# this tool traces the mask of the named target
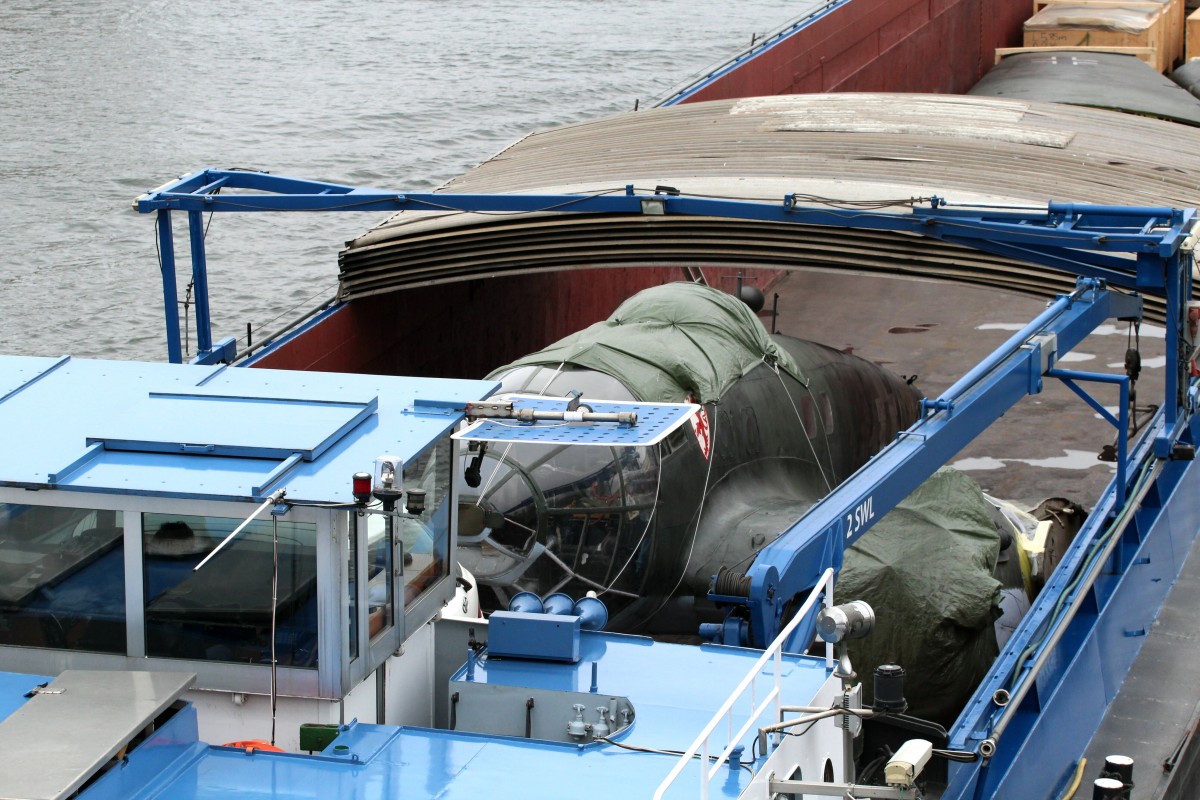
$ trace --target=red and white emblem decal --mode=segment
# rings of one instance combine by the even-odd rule
[[[701,404],[699,410],[690,419],[691,424],[701,450],[706,460],[710,459],[711,449],[711,438],[708,415],[704,406]],[[689,395],[688,402],[696,402],[693,395]]]

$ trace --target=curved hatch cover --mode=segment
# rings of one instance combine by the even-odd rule
[[[1063,50],[1008,54],[968,92],[972,95],[1012,98],[1101,108],[1153,117],[1200,126],[1200,100],[1134,56],[1112,53]]]

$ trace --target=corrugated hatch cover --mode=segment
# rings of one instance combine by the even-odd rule
[[[790,192],[853,200],[897,200],[936,194],[957,202],[999,202],[1043,206],[1050,199],[1107,204],[1194,207],[1200,205],[1200,133],[1187,126],[1089,108],[1009,99],[937,95],[801,95],[702,103],[634,112],[532,134],[444,187],[449,192],[603,191],[631,183],[648,190],[664,184],[695,194],[778,200]],[[351,299],[407,287],[505,274],[652,264],[846,270],[924,276],[1044,295],[1069,289],[1074,279],[995,256],[905,234],[681,217],[612,217],[554,214],[491,215],[402,212],[354,241],[341,255],[341,298]],[[966,121],[998,117],[1006,134]],[[1161,317],[1161,304],[1150,301],[1147,314]]]

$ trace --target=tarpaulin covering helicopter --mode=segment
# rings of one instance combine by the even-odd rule
[[[577,391],[583,398],[698,403],[701,411],[657,446],[620,448],[501,444],[465,451],[459,544],[462,561],[502,604],[515,592],[598,592],[616,611],[612,624],[619,629],[694,630],[695,616],[669,613],[701,606],[716,576],[735,581],[757,551],[918,417],[919,395],[908,381],[866,360],[816,343],[767,333],[750,308],[734,296],[699,284],[677,283],[647,289],[627,300],[605,320],[491,373],[502,385],[497,394],[567,395]]]

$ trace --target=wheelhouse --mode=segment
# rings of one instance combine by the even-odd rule
[[[467,402],[487,397],[495,383],[227,369],[222,367],[0,357],[0,419],[10,441],[0,459],[0,653],[8,669],[54,675],[68,669],[129,669],[195,672],[197,690],[245,695],[275,694],[298,701],[342,701],[429,623],[455,593],[457,493],[451,474],[457,445],[450,436]],[[398,499],[389,513],[372,497],[356,503],[351,482],[386,453],[396,471]],[[298,712],[311,721],[336,713],[315,713],[311,705]]]

